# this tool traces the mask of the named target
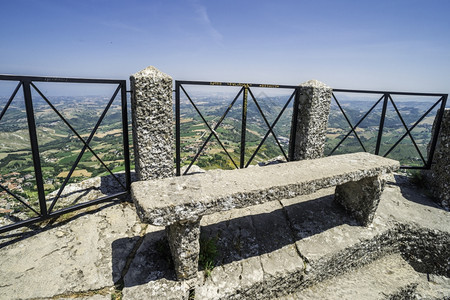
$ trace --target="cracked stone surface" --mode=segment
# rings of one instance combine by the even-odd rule
[[[83,297],[78,297],[75,299],[80,300],[110,300],[112,299],[110,294],[102,295],[98,294],[94,294],[94,295]],[[73,298],[58,298],[58,300],[72,300],[75,298],[71,297]]]
[[[418,299],[441,299],[449,296],[450,214],[438,206],[418,189],[405,183],[397,176],[388,180],[372,224],[362,228],[334,199],[334,188],[323,189],[311,195],[269,202],[249,208],[237,209],[205,216],[201,222],[201,237],[217,239],[218,255],[210,277],[206,278],[201,268],[196,280],[178,283],[170,257],[164,228],[140,223],[132,206],[128,204],[112,206],[91,214],[87,214],[8,245],[0,244],[0,299],[50,299],[55,296],[69,299],[74,295],[82,299],[105,299],[123,272],[123,299],[188,299],[189,292],[195,289],[196,299],[276,299],[290,293],[305,294],[317,299],[333,290],[333,282],[339,283],[350,296],[354,291],[353,286],[360,285],[360,293],[370,293],[364,287],[375,287],[373,299],[379,299],[379,293],[385,291],[388,296],[410,294],[419,295]],[[380,278],[373,286],[365,269],[374,276],[385,272],[394,279],[387,282]],[[417,279],[417,285],[411,285],[410,278]],[[95,290],[107,288],[102,294]],[[398,288],[390,284],[398,281]],[[408,280],[402,275],[410,273]],[[391,263],[383,263],[384,258]]]
[[[201,216],[216,212],[245,207],[270,201],[279,200],[312,193],[320,189],[342,184],[388,173],[399,169],[399,162],[367,153],[354,153],[304,161],[299,161],[257,168],[241,169],[228,171],[217,170],[195,175],[134,182],[132,186],[131,196],[136,206],[138,214],[143,222],[160,226],[166,226],[181,221],[197,219]]]
[[[393,254],[384,257],[359,269],[341,276],[328,279],[313,286],[305,289],[300,292],[278,298],[276,300],[319,299],[389,299],[389,297],[398,294],[403,289],[407,287],[414,286],[419,291],[416,291],[417,298],[412,297],[408,298],[400,297],[395,299],[442,299],[446,296],[450,295],[450,288],[448,280],[438,276],[434,277],[431,282],[427,281],[426,274],[417,273],[399,254]]]
[[[25,299],[45,297],[100,289],[113,286],[115,281],[119,279],[127,257],[137,240],[135,236],[139,233],[140,225],[132,205],[126,203],[105,208],[97,213],[84,215],[66,224],[42,231],[37,234],[6,246],[0,248],[0,264],[1,268],[0,277],[0,295],[5,295],[9,299]],[[117,241],[118,237],[128,237],[127,243]]]

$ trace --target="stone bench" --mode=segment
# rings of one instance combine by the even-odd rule
[[[143,222],[158,226],[165,226],[178,280],[192,279],[196,277],[198,270],[200,223],[201,217],[212,213],[251,206],[270,201],[285,199],[312,193],[323,188],[336,186],[335,200],[344,206],[360,224],[366,226],[371,223],[383,189],[383,181],[380,176],[399,169],[399,162],[367,153],[355,153],[316,159],[291,162],[282,164],[228,171],[216,170],[200,174],[154,180],[133,182],[131,189],[131,193],[138,215]]]

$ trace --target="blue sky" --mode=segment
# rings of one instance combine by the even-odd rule
[[[450,0],[406,1],[387,0],[329,1],[219,1],[95,0],[0,0],[0,74],[127,79],[129,75],[151,65],[179,80],[194,80],[297,84],[315,78],[335,88],[368,89],[450,93]]]

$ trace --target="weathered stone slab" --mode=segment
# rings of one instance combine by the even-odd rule
[[[103,209],[97,213],[81,216],[70,222],[41,232],[0,249],[0,299],[23,299],[50,298],[55,296],[97,290],[113,286],[120,278],[129,254],[138,240],[137,236],[140,230],[140,224],[133,207],[128,202]],[[126,238],[127,243],[120,243],[122,238]]]
[[[300,195],[309,194],[320,189],[360,180],[367,177],[372,177],[391,172],[399,168],[399,162],[367,153],[356,153],[322,158],[314,160],[292,162],[288,163],[257,168],[243,169],[228,171],[219,170],[188,176],[136,182],[132,184],[132,197],[141,220],[147,223],[160,226],[166,226],[182,220],[196,220],[198,217],[216,212],[245,207],[270,201],[290,198]]]
[[[366,266],[344,275],[331,278],[305,289],[300,292],[278,298],[277,300],[287,300],[302,299],[306,300],[319,299],[387,299],[388,295],[397,293],[400,289],[412,284],[416,284],[422,280],[416,271],[398,254],[393,254],[383,258]],[[407,298],[394,298],[397,299],[409,299]]]
[[[366,226],[370,225],[373,219],[380,200],[380,197],[383,190],[384,184],[381,176],[375,176],[362,179],[358,181],[353,181],[337,186],[335,193],[335,200],[346,208],[346,210],[350,212],[360,224]]]
[[[302,290],[325,279],[333,277],[337,280],[347,272],[357,272],[357,268],[370,263],[390,253],[398,253],[417,270],[429,273],[418,273],[422,280],[416,290],[421,299],[443,299],[449,295],[449,277],[450,237],[450,214],[428,199],[426,195],[411,185],[398,186],[390,180],[386,186],[372,224],[368,227],[361,227],[333,200],[334,188],[323,189],[313,194],[215,214],[202,217],[201,232],[209,237],[218,237],[217,243],[220,254],[217,259],[216,266],[207,280],[200,271],[195,290],[198,299],[275,299],[283,294],[298,292],[301,300]],[[158,243],[164,236],[164,227],[148,226],[144,234],[133,207],[126,204],[111,207],[22,239],[7,246],[0,245],[0,299],[58,299],[62,298],[103,299],[124,271],[123,299],[188,299],[193,287],[189,282],[176,281],[173,268],[164,259]],[[316,285],[313,293],[304,292],[318,300],[325,292]],[[379,293],[389,290],[383,284],[377,287]],[[276,268],[282,271],[286,265],[286,272],[278,272],[273,266],[277,262]],[[342,286],[347,286],[346,277],[342,277]],[[6,235],[1,235],[0,243],[4,243]],[[131,251],[142,241],[137,252]],[[297,249],[299,257],[295,258],[293,249]],[[275,260],[266,261],[269,255]],[[131,262],[126,269],[126,261]]]

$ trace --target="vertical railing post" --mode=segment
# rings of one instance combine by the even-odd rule
[[[248,94],[248,88],[246,85],[244,88],[243,98],[242,113],[241,135],[240,154],[240,168],[244,168],[245,166],[245,153],[246,133],[247,114]]]
[[[292,117],[290,134],[289,145],[289,150],[288,157],[289,161],[294,161],[294,156],[296,141],[296,132],[298,124],[299,97],[301,92],[299,87],[295,88],[295,93],[293,107],[293,113]]]
[[[180,111],[180,83],[177,81],[175,81],[175,122],[176,154],[176,176],[181,176],[181,139],[180,116],[181,118]]]
[[[436,148],[438,142],[440,129],[444,115],[446,112],[445,108],[446,106],[448,95],[444,95],[440,100],[441,100],[441,105],[438,111],[435,119],[435,123],[433,125],[432,135],[428,151],[427,163],[425,167],[430,170],[432,164],[433,158]]]
[[[290,160],[312,159],[322,157],[324,153],[326,134],[332,94],[332,89],[324,84],[316,80],[311,80],[304,83],[299,86],[297,103],[294,103],[292,125],[296,124],[295,133],[291,134],[291,139],[296,142],[290,144]]]
[[[27,80],[22,81],[23,87],[27,119],[30,139],[31,148],[34,168],[40,209],[41,216],[45,216],[48,214],[47,209],[45,198],[43,179],[40,158],[39,150],[34,113],[31,91],[31,81]]]
[[[131,187],[130,155],[129,146],[128,117],[127,100],[126,81],[124,80],[121,84],[121,102],[122,120],[123,142],[123,150],[125,169],[125,180],[127,191],[129,191]]]
[[[384,128],[384,124],[385,120],[387,107],[389,96],[389,94],[385,93],[384,95],[382,112],[381,114],[377,142],[376,144],[375,155],[379,155],[379,151],[380,151],[382,137]]]
[[[172,78],[152,66],[130,76],[132,95],[131,99],[133,126],[133,136],[136,172],[138,180],[146,180],[156,178],[162,178],[174,176],[173,159],[173,102],[172,98],[173,88]]]

